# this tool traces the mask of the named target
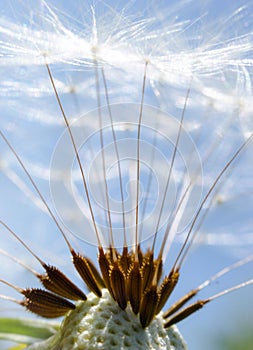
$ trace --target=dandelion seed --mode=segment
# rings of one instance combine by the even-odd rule
[[[252,35],[249,2],[233,9],[214,23],[211,6],[205,14],[202,10],[196,17],[198,6],[190,0],[178,4],[162,5],[124,4],[120,9],[104,3],[78,8],[55,8],[50,1],[38,1],[32,9],[24,2],[14,1],[5,5],[0,23],[1,64],[3,75],[0,90],[2,96],[1,143],[4,159],[0,164],[3,180],[3,198],[10,198],[11,194],[5,185],[11,183],[16,203],[21,193],[24,210],[19,216],[20,207],[6,210],[7,200],[1,204],[1,229],[4,237],[1,242],[11,254],[2,254],[18,263],[17,268],[38,278],[45,289],[31,281],[32,288],[27,288],[27,274],[16,283],[14,272],[9,273],[9,261],[1,279],[1,296],[6,306],[8,299],[45,318],[64,316],[61,326],[49,332],[28,349],[115,349],[185,349],[186,345],[175,325],[215,299],[253,283],[251,277],[224,287],[222,291],[209,292],[195,302],[196,295],[223,275],[252,261],[252,256],[239,260],[252,251],[252,132],[251,113]],[[223,246],[240,261],[215,274],[197,287],[187,282],[188,259],[193,248],[203,243]],[[23,263],[22,254],[29,254],[45,271],[41,273]],[[183,279],[188,288],[182,298],[174,296]],[[28,344],[35,343],[34,338],[17,338]],[[44,231],[43,221],[53,223]],[[45,156],[48,151],[52,157],[49,163]],[[15,251],[9,244],[15,239]],[[98,257],[92,257],[92,245]],[[50,329],[50,322],[42,326]],[[11,4],[15,15],[11,16]]]

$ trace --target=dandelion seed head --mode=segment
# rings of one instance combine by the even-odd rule
[[[59,332],[54,336],[44,342],[35,344],[28,347],[29,350],[41,349],[39,350],[47,349],[52,345],[60,347],[64,349],[72,348],[93,349],[130,349],[134,347],[137,349],[181,350],[185,349],[185,344],[183,340],[175,327],[173,327],[167,331],[163,328],[163,320],[161,316],[158,316],[154,323],[144,330],[140,325],[136,316],[132,314],[130,310],[122,311],[116,306],[114,301],[110,296],[107,290],[104,290],[102,299],[90,294],[86,302],[79,302],[76,310],[67,316]]]

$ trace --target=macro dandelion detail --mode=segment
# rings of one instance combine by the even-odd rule
[[[4,4],[0,21],[0,36],[2,81],[0,86],[1,102],[1,227],[1,303],[5,316],[10,312],[12,304],[26,311],[26,318],[1,317],[0,322],[0,338],[20,342],[18,349],[186,349],[186,343],[176,327],[179,322],[186,322],[199,310],[226,298],[230,293],[253,284],[252,274],[238,276],[228,285],[221,285],[227,276],[252,266],[252,209],[253,202],[252,179],[252,42],[252,5],[248,2],[232,5],[224,13],[221,4],[203,4],[187,1],[146,5],[141,2],[123,4],[95,3],[56,4],[41,0],[31,3],[27,1],[10,1]],[[189,265],[195,249],[221,247],[229,262],[220,264],[215,252],[199,260],[197,270]],[[62,323],[50,320],[63,316]],[[39,316],[31,322],[32,313]],[[201,265],[205,274],[200,278]],[[187,290],[180,288],[182,282]]]

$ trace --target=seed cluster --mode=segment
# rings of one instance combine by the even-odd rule
[[[161,313],[157,316],[149,326],[143,329],[136,316],[132,311],[130,305],[123,311],[109,294],[108,290],[104,288],[102,291],[102,297],[98,297],[93,293],[88,293],[86,301],[80,301],[76,303],[76,309],[69,312],[63,321],[58,331],[48,339],[42,341],[28,346],[27,350],[70,350],[68,349],[77,350],[120,350],[118,349],[130,350],[186,350],[186,345],[176,326],[165,329],[163,325],[163,318]]]
[[[102,298],[102,289],[106,288],[122,310],[125,310],[129,305],[135,315],[139,314],[140,323],[143,328],[147,327],[162,309],[177,284],[179,277],[179,269],[172,268],[169,274],[161,280],[162,272],[162,259],[154,259],[152,251],[148,250],[144,253],[140,247],[135,251],[128,251],[128,247],[124,247],[121,253],[115,248],[111,248],[106,251],[100,246],[98,252],[98,258],[101,275],[91,260],[76,252],[71,248],[73,264],[87,286],[97,297]],[[44,286],[49,292],[37,288],[21,290],[21,293],[25,296],[25,300],[21,304],[31,311],[41,316],[48,318],[53,318],[65,315],[69,311],[75,309],[75,305],[66,299],[87,301],[86,295],[61,272],[56,267],[41,263],[47,273],[37,276]],[[180,321],[202,307],[209,300],[202,300],[188,306],[182,310],[181,309],[192,297],[196,295],[197,290],[193,290],[187,294],[164,313],[164,326],[167,328]]]
[[[148,250],[145,254],[139,247],[137,254],[133,251],[128,253],[125,247],[121,255],[114,249],[109,250],[105,255],[102,249],[99,250],[99,265],[107,288],[112,296],[117,302],[120,308],[124,310],[129,302],[134,313],[140,315],[140,322],[143,327],[148,326],[156,314],[161,310],[175,286],[178,280],[179,272],[173,270],[163,281],[159,287],[158,286],[162,273],[162,260],[154,260],[152,252]]]

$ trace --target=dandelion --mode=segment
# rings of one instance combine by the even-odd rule
[[[252,57],[251,5],[247,2],[214,20],[219,4],[204,10],[190,0],[172,4],[146,5],[142,3],[113,6],[105,3],[73,5],[70,10],[67,3],[55,7],[51,1],[26,2],[14,1],[4,5],[0,28],[2,83],[1,98],[1,144],[3,157],[0,165],[3,179],[2,198],[9,198],[12,194],[6,185],[10,183],[16,203],[1,202],[1,256],[5,268],[0,277],[2,304],[5,309],[9,300],[46,319],[64,317],[61,325],[45,321],[1,319],[3,338],[19,341],[30,349],[144,349],[185,349],[186,345],[177,328],[177,324],[217,298],[253,283],[251,278],[212,293],[207,287],[226,274],[251,262],[252,234],[252,150],[251,85]],[[227,267],[211,268],[212,274],[193,285],[188,274],[190,255],[194,248],[203,244],[211,246],[219,245],[238,261]],[[188,290],[174,297],[182,279]],[[27,254],[38,263],[38,268],[27,262]],[[210,269],[207,258],[202,264],[205,270]],[[12,327],[20,327],[20,332],[14,332]],[[16,270],[10,269],[10,260]],[[22,199],[21,213],[19,195]]]

